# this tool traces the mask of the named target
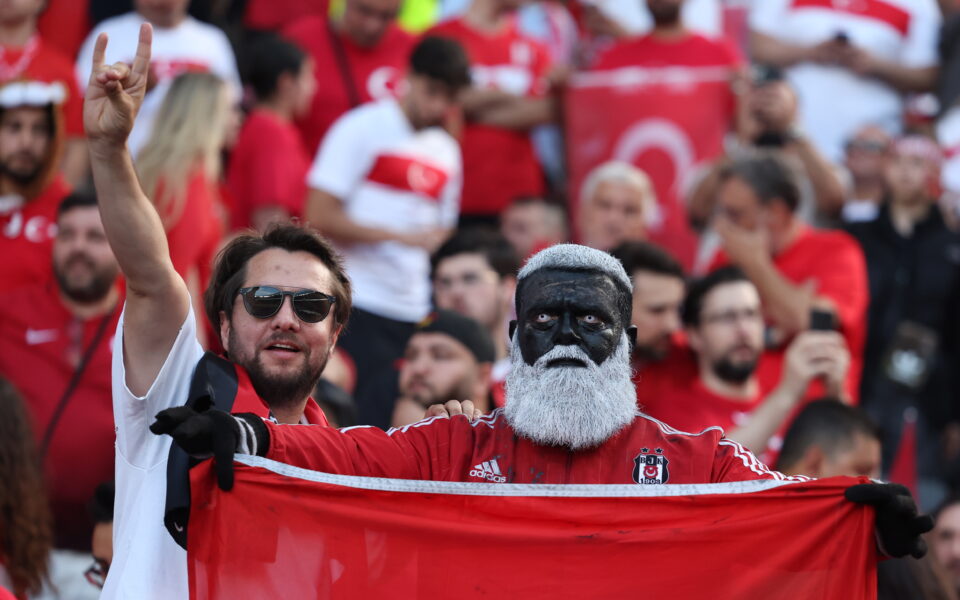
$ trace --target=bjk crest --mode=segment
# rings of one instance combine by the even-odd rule
[[[656,448],[654,453],[650,453],[648,448],[641,448],[641,453],[637,455],[634,459],[635,466],[633,472],[633,479],[638,484],[664,484],[668,482],[669,476],[668,465],[669,461],[663,454],[662,448]]]

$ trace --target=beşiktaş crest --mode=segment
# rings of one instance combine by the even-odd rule
[[[634,459],[635,466],[633,472],[633,479],[638,484],[664,484],[668,482],[669,476],[668,465],[669,461],[663,454],[662,448],[656,448],[652,454],[648,448],[641,448],[641,453],[637,455]]]

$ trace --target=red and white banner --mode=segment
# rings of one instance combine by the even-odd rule
[[[193,469],[193,497],[188,547],[191,599],[329,598],[334,599],[391,598],[591,598],[750,599],[805,598],[858,600],[877,597],[872,509],[843,500],[843,490],[859,480],[840,478],[801,483],[766,481],[697,485],[541,485],[462,483],[348,477],[308,471],[255,457],[238,456],[235,490],[226,493],[217,489],[209,461]]]
[[[683,198],[692,176],[722,154],[724,137],[731,125],[732,109],[730,88],[731,68],[724,66],[683,66],[645,67],[637,66],[581,73],[571,79],[566,98],[566,126],[571,198],[579,198],[582,183],[589,171],[603,162],[617,160],[634,164],[648,174],[654,185],[660,209],[660,223],[651,228],[651,239],[667,248],[688,267],[692,265],[698,239],[688,224]],[[571,213],[577,212],[577,202],[571,202]]]

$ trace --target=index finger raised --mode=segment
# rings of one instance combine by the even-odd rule
[[[105,53],[108,41],[108,37],[106,33],[100,33],[96,39],[92,57],[92,66],[94,71],[103,66],[105,59]]]

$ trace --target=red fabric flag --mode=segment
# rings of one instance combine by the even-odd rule
[[[193,496],[188,554],[191,596],[195,600],[265,598],[598,598],[745,599],[805,598],[859,600],[876,597],[875,552],[872,509],[846,501],[841,492],[859,480],[840,478],[800,483],[761,481],[697,485],[539,485],[464,483],[349,477],[304,470],[256,457],[237,457],[235,489],[227,494],[217,489],[209,461],[193,469]]]

